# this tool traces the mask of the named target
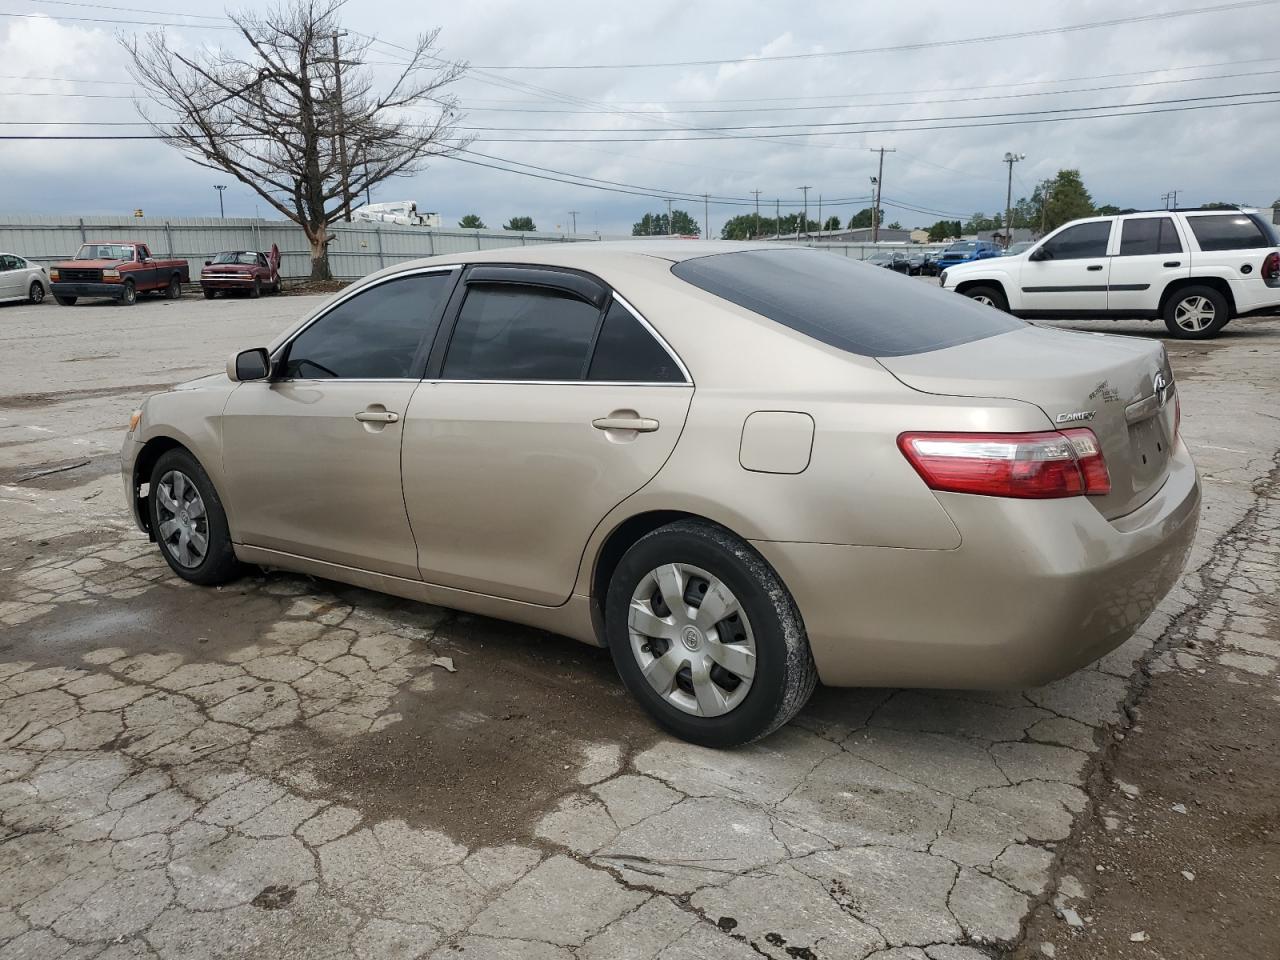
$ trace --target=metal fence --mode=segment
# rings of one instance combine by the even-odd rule
[[[240,249],[269,250],[274,242],[282,253],[281,275],[291,279],[310,275],[310,247],[301,228],[284,220],[199,218],[43,217],[0,216],[0,252],[13,253],[45,265],[73,257],[81,243],[95,241],[136,241],[145,243],[157,258],[187,258],[194,278],[206,259],[218,251]],[[336,223],[329,228],[336,238],[329,246],[330,266],[335,278],[357,278],[394,263],[440,254],[571,241],[599,241],[600,235],[545,234],[495,230],[432,229],[384,223]]]
[[[931,243],[921,244],[880,242],[882,243],[849,243],[809,241],[802,240],[800,244],[855,259],[864,260],[879,252],[901,251],[905,253],[937,254],[950,245],[945,243]]]

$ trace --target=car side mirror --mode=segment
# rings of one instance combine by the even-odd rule
[[[268,379],[270,373],[270,358],[266,348],[254,348],[236,353],[229,360],[227,366],[227,377],[234,382],[242,382]]]
[[[1028,259],[1032,261],[1042,261],[1052,259],[1052,255],[1045,247],[1039,247],[1034,250],[1028,255]]]

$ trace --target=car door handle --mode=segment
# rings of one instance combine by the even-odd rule
[[[1101,271],[1104,267],[1101,265],[1089,265],[1087,268],[1088,271]]]
[[[592,420],[593,427],[599,430],[628,430],[643,433],[658,431],[660,425],[658,420],[640,417],[605,417]]]
[[[397,422],[399,418],[399,414],[383,409],[366,409],[355,414],[354,417],[357,421],[368,423],[380,423],[384,424]]]
[[[1182,264],[1177,260],[1172,261],[1165,261],[1162,266],[1166,268],[1178,267]]]

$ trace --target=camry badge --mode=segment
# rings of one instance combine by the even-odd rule
[[[1096,411],[1089,410],[1087,411],[1080,411],[1058,414],[1054,420],[1058,423],[1066,423],[1092,420],[1096,415]]]

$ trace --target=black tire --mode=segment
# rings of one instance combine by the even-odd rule
[[[123,305],[130,306],[134,305],[137,300],[137,293],[135,283],[131,280],[126,280],[123,284],[121,298],[117,302]]]
[[[255,277],[249,290],[249,297],[252,299],[257,299],[261,297],[261,283],[259,279]]]
[[[1163,312],[1163,318],[1170,335],[1177,339],[1196,340],[1212,339],[1231,321],[1230,304],[1222,293],[1213,287],[1197,285],[1191,285],[1179,289],[1167,298]],[[1185,305],[1189,310],[1198,300],[1201,307],[1207,302],[1212,311],[1212,319],[1198,329],[1190,329],[1184,325],[1189,319],[1184,315],[1181,323],[1179,318]],[[1204,322],[1204,312],[1201,308],[1198,320],[1193,322]]]
[[[768,563],[746,543],[721,527],[702,521],[673,522],[646,535],[629,548],[612,574],[606,601],[606,636],[615,665],[625,685],[664,729],[687,741],[709,747],[724,748],[744,744],[765,736],[788,722],[806,703],[816,686],[817,675],[801,617],[789,592]],[[698,716],[677,708],[649,684],[633,649],[628,621],[633,593],[651,572],[671,562],[692,565],[719,579],[732,593],[749,623],[756,649],[754,676],[744,697],[730,711],[717,716]]]
[[[1007,312],[1008,308],[1007,301],[1002,291],[998,288],[990,286],[974,286],[965,290],[962,295],[981,302],[985,302],[999,310]]]
[[[78,297],[74,296],[64,296],[55,294],[55,300],[59,305],[66,306],[73,306],[77,303]]]
[[[43,285],[37,280],[31,283],[28,292],[28,301],[33,304],[38,304],[42,303],[45,297],[45,291]]]
[[[169,449],[159,457],[152,470],[149,480],[148,510],[150,525],[162,555],[170,567],[179,577],[196,584],[211,586],[229,582],[239,575],[241,566],[234,553],[225,513],[216,489],[205,471],[192,454],[183,447]],[[204,507],[203,533],[207,544],[203,559],[189,566],[177,557],[176,533],[171,540],[163,535],[162,523],[173,518],[162,504],[159,494],[164,477],[171,472],[180,472],[185,479],[183,484],[192,483]],[[199,518],[192,521],[199,526]]]
[[[202,288],[203,295],[206,300],[211,300],[215,298],[217,294],[216,290],[208,288]]]
[[[173,275],[164,293],[166,298],[170,300],[178,300],[181,296],[181,279],[177,275]]]

